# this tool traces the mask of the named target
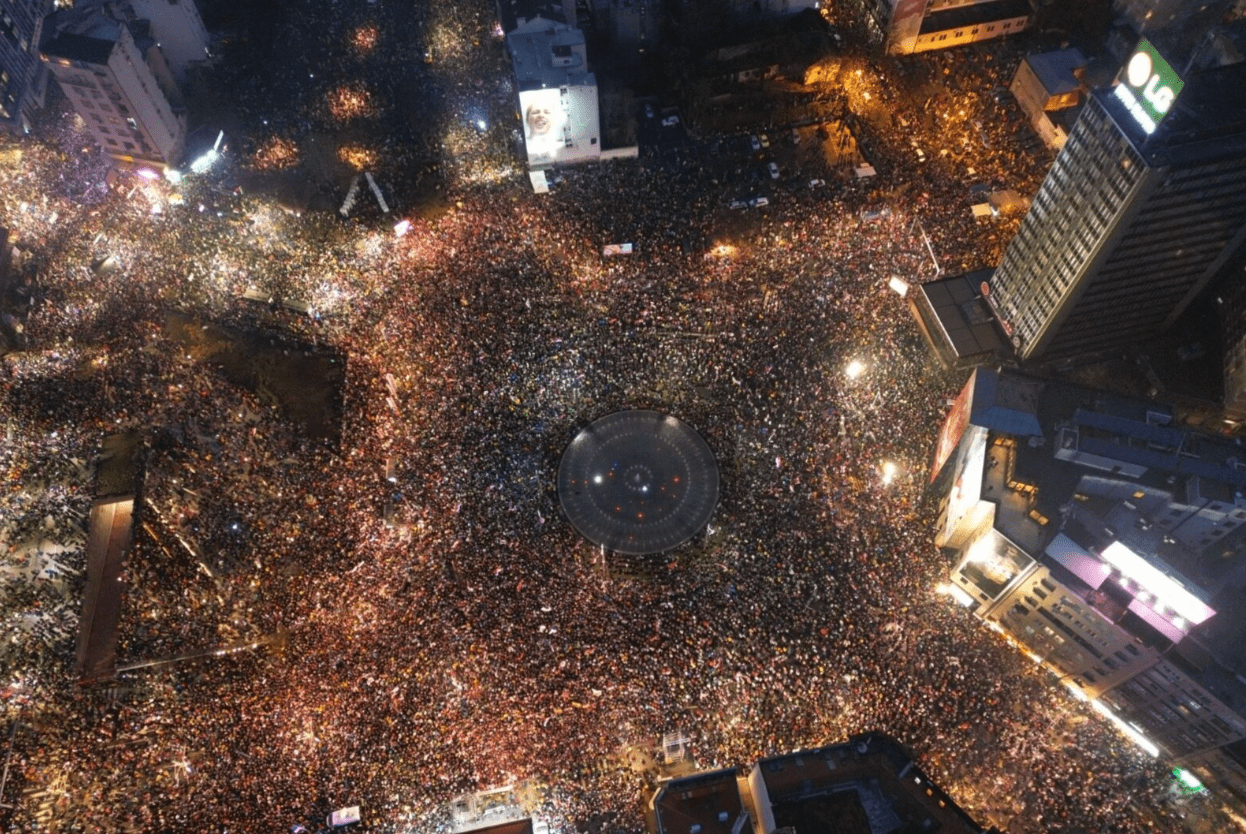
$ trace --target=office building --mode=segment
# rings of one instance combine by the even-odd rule
[[[52,0],[0,0],[0,127],[18,131],[29,131],[31,113],[43,105],[47,83],[47,72],[40,59],[38,48],[43,20],[52,7]]]
[[[657,792],[652,801],[655,834],[774,834],[778,832],[815,832],[833,830],[842,834],[939,831],[943,834],[986,834],[992,830],[978,824],[924,774],[899,742],[876,732],[853,737],[847,742],[760,760],[745,773],[735,768],[702,773],[670,781]]]
[[[150,22],[137,18],[130,7],[99,3],[89,3],[52,13],[45,21],[40,51],[44,61],[88,129],[107,154],[122,163],[160,167],[177,165],[183,154],[187,128],[186,113],[178,86],[151,32]]]
[[[978,618],[1017,641],[1033,659],[1046,665],[1078,697],[1094,700],[1094,707],[1147,749],[1197,773],[1206,785],[1246,797],[1246,614],[1239,605],[1246,582],[1246,444],[1177,427],[1168,408],[1071,385],[978,368],[955,401],[938,437],[932,471],[933,488],[942,499],[935,541],[953,560],[949,591]]]
[[[990,281],[989,300],[1022,360],[1073,360],[1107,355],[1152,337],[1170,325],[1225,266],[1246,237],[1246,62],[1199,71],[1184,82],[1154,46],[1143,39],[1113,86],[1093,92]]]

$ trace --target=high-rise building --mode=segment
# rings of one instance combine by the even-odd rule
[[[43,19],[51,9],[52,0],[0,0],[0,126],[12,130],[28,130],[31,112],[42,105],[47,83],[47,72],[40,59],[38,47]]]
[[[1246,62],[1199,71],[1184,82],[1154,46],[1143,39],[1112,87],[1093,92],[990,282],[990,300],[1022,360],[1088,357],[1106,354],[1156,334],[1172,323],[1220,270],[1246,238]]]
[[[955,401],[941,431],[934,458],[933,483],[942,503],[935,541],[953,560],[949,592],[978,618],[1006,634],[1141,745],[1198,774],[1204,783],[1246,798],[1246,614],[1239,605],[1246,580],[1246,445],[1176,426],[1169,408],[1076,386],[978,368]]]
[[[137,18],[130,6],[90,3],[52,13],[45,21],[40,49],[43,60],[88,128],[107,154],[122,162],[156,166],[176,165],[183,156],[187,125],[186,112],[177,83],[151,31],[150,21]]]

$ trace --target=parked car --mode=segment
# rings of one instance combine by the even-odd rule
[[[672,115],[665,118],[661,121],[662,126],[673,126],[679,124],[679,117],[676,115]]]
[[[644,113],[646,118],[654,118],[655,114],[652,105],[649,103],[644,103]]]
[[[760,151],[761,147],[759,139],[756,135],[750,135],[750,145],[751,149],[755,152]]]
[[[769,203],[768,198],[762,196],[761,196],[750,199],[749,204],[753,208],[767,206]]]
[[[772,161],[768,163],[768,171],[771,179],[778,180],[780,176],[780,172],[779,168],[775,162]]]
[[[809,181],[809,188],[812,189],[823,187],[826,185],[825,180],[816,178]]]
[[[770,143],[766,134],[760,134],[759,141],[762,148],[770,148]]]

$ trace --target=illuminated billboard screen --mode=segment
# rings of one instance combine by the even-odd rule
[[[897,0],[891,16],[887,50],[892,54],[908,54],[914,51],[927,5],[927,0]]]
[[[519,97],[528,162],[537,165],[565,162],[594,157],[600,155],[597,89],[595,85],[577,85],[565,87],[521,91]]]
[[[944,464],[959,443],[968,423],[971,409],[974,385],[976,376],[971,376],[952,405],[943,423],[936,443],[934,459],[930,474],[931,483],[936,479]]]
[[[1148,135],[1154,132],[1183,88],[1183,81],[1149,41],[1143,38],[1122,70],[1113,94],[1126,108],[1137,125]]]

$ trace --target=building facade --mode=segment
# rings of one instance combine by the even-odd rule
[[[40,59],[38,47],[44,18],[51,9],[52,0],[0,0],[0,126],[10,130],[29,131],[31,113],[43,105],[47,82],[47,71]]]
[[[598,90],[595,75],[588,70],[587,50],[583,31],[539,16],[518,24],[506,34],[506,43],[515,77],[519,112],[522,123],[523,145],[530,170],[541,170],[556,164],[598,159],[601,153]]]
[[[1166,407],[1024,376],[977,369],[955,402],[941,431],[932,471],[941,506],[935,541],[953,560],[949,590],[979,619],[1007,635],[1140,744],[1196,772],[1205,783],[1246,798],[1246,619],[1239,603],[1246,580],[1246,448],[1236,442],[1175,427]]]
[[[161,53],[178,84],[185,84],[192,69],[211,61],[210,38],[194,0],[127,0],[137,19],[149,21],[151,34],[157,42]]]
[[[1033,11],[1029,0],[863,0],[873,34],[883,42],[885,51],[891,54],[908,54],[951,47],[979,41],[990,40],[1027,30],[1033,20]]]
[[[990,282],[992,302],[1021,359],[1070,359],[1100,356],[1152,336],[1171,324],[1227,263],[1246,237],[1246,122],[1239,117],[1246,108],[1246,62],[1206,71],[1184,84],[1149,43],[1143,40],[1114,86],[1093,92]]]
[[[132,17],[132,8],[89,4],[50,14],[45,23],[40,51],[42,58],[92,135],[108,155],[123,163],[158,167],[173,166],[181,162],[186,138],[187,119],[179,88],[146,21]]]

